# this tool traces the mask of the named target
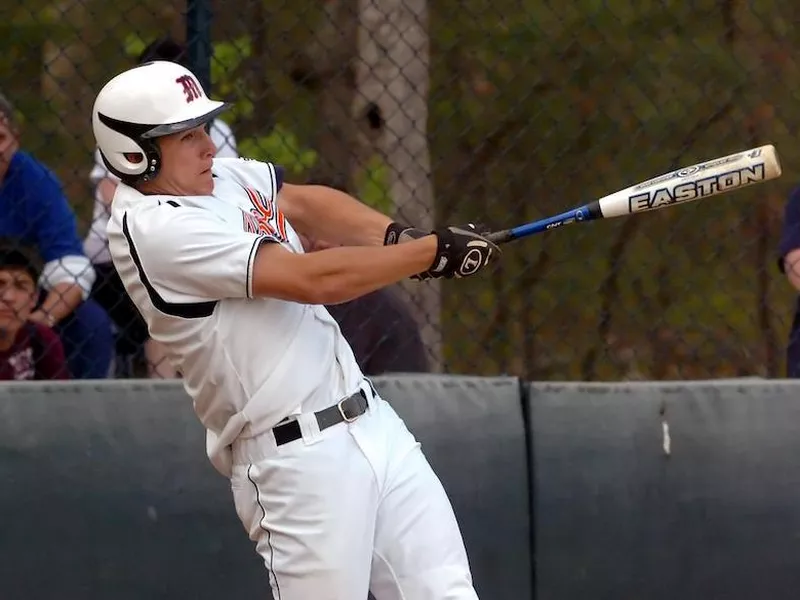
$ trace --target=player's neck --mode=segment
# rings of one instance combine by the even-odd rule
[[[188,196],[195,195],[193,192],[179,188],[178,186],[172,185],[168,182],[145,182],[137,186],[137,190],[141,193],[145,195],[181,196]]]
[[[157,184],[153,182],[145,182],[137,185],[137,191],[145,195],[178,195],[174,191],[166,189],[166,187]]]

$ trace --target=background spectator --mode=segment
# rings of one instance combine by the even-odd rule
[[[326,306],[327,310],[338,323],[343,335],[350,345],[361,370],[366,376],[374,376],[386,373],[416,373],[431,372],[426,349],[422,340],[418,326],[406,303],[390,288],[383,288],[344,303]],[[332,247],[327,241],[299,235],[306,253]],[[311,183],[326,186],[352,194],[345,184],[339,180],[317,179]]]
[[[427,354],[416,323],[404,302],[391,289],[387,288],[364,295],[346,303],[325,306],[339,325],[346,340],[350,343],[362,372],[368,376],[392,373],[421,373],[430,371],[427,358]]]
[[[795,305],[793,322],[790,329],[786,353],[786,368],[787,376],[791,378],[800,378],[800,186],[791,192],[785,210],[782,234],[779,246],[779,253],[778,266],[781,272],[785,274],[790,282],[798,292],[798,297]]]
[[[104,378],[109,375],[113,353],[113,344],[110,320],[100,306],[87,299],[96,276],[89,260],[83,253],[74,215],[63,193],[59,180],[48,168],[20,148],[20,129],[12,104],[0,94],[0,235],[15,237],[35,248],[44,262],[41,281],[40,303],[30,315],[30,320],[55,329],[63,344],[71,374],[76,378]]]
[[[343,303],[325,307],[338,323],[344,337],[352,347],[357,363],[365,375],[374,376],[386,373],[430,372],[426,351],[415,320],[402,300],[389,288],[384,288]],[[300,236],[305,250],[311,252],[331,247],[329,243]]]
[[[0,380],[57,380],[70,379],[62,344],[55,332],[43,324],[28,321],[38,300],[38,281],[41,274],[41,262],[33,250],[25,247],[19,239],[1,239],[0,244]]]
[[[92,289],[92,297],[108,312],[117,328],[117,342],[116,347],[118,356],[137,356],[143,348],[149,377],[170,378],[175,377],[175,372],[167,361],[159,344],[149,338],[147,327],[136,308],[127,295],[112,262],[108,247],[106,228],[110,213],[111,202],[119,179],[107,169],[98,150],[95,150],[94,165],[89,177],[95,191],[93,222],[84,241],[84,252],[91,260],[98,276]],[[136,62],[141,64],[155,60],[165,60],[178,63],[189,69],[187,50],[184,46],[167,37],[156,40],[146,47]],[[217,157],[237,157],[236,140],[229,126],[217,117],[212,123],[209,133],[217,149]]]

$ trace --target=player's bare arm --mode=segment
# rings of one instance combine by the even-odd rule
[[[297,254],[289,251],[277,244],[263,243],[257,252],[253,272],[253,295],[279,298],[285,300],[313,304],[335,304],[345,302],[423,271],[431,265],[437,250],[437,237],[430,235],[413,242],[406,249],[396,246],[375,248],[371,247],[338,247],[327,250],[305,254]]]
[[[785,272],[790,283],[800,292],[800,247],[787,253],[783,261]]]
[[[472,231],[451,227],[403,244],[374,247],[357,246],[351,247],[337,247],[306,254],[295,254],[276,244],[262,243],[257,252],[253,268],[253,295],[271,297],[312,304],[336,304],[348,301],[423,272],[429,273],[434,277],[465,277],[475,274],[500,254],[498,247]]]
[[[360,246],[379,246],[383,245],[387,229],[392,221],[389,217],[361,202],[348,194],[329,187],[316,185],[295,185],[284,183],[278,197],[279,209],[299,233],[315,239],[324,239],[336,244]]]

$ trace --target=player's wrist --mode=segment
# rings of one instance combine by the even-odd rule
[[[384,245],[392,245],[405,242],[423,237],[430,234],[431,232],[419,229],[397,222],[392,222],[387,227],[384,238]]]
[[[500,256],[500,248],[479,234],[475,225],[470,224],[463,227],[448,227],[437,229],[434,233],[437,240],[437,247],[435,256],[426,274],[434,278],[462,278],[474,275],[486,267]],[[486,230],[482,225],[481,229]]]

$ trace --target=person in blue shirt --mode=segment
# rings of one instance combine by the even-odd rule
[[[786,352],[786,373],[788,378],[800,378],[800,187],[796,187],[791,193],[785,208],[783,227],[779,246],[778,269],[785,274],[790,283],[799,294],[795,304],[793,321],[788,336]]]
[[[113,358],[114,342],[110,319],[103,309],[88,297],[96,275],[88,258],[84,255],[74,216],[56,176],[46,167],[20,148],[18,121],[12,104],[0,93],[0,235],[18,238],[36,249],[45,263],[40,282],[43,292],[41,301],[29,319],[52,327],[61,338],[72,377],[76,379],[99,379],[109,377]]]

